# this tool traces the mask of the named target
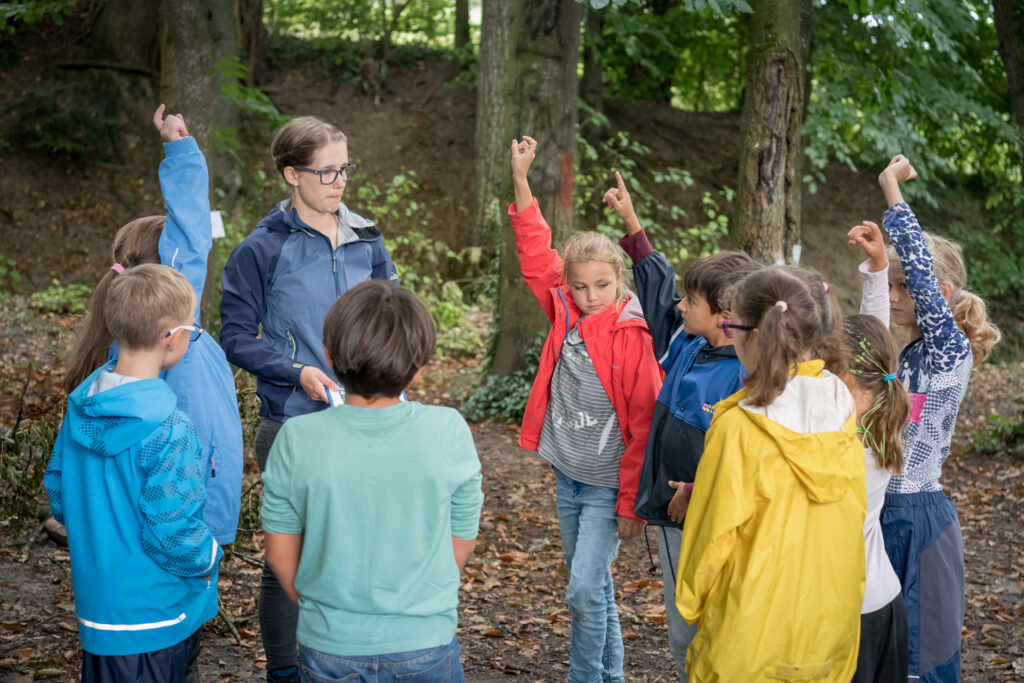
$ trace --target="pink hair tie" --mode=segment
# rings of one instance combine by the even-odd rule
[[[125,270],[124,266],[118,263],[114,263],[110,269],[118,274],[123,274]]]
[[[829,290],[829,286],[827,282],[823,281],[823,287],[825,292],[828,292]]]

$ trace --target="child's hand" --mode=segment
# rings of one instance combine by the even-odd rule
[[[323,371],[313,366],[305,366],[300,373],[300,382],[302,388],[312,400],[327,403],[329,402],[326,394],[325,385],[333,390],[338,390],[338,385],[327,376]]]
[[[870,261],[869,272],[879,272],[887,266],[887,258],[885,252],[885,246],[880,228],[876,223],[869,221],[863,221],[860,225],[851,229],[848,233],[849,244],[858,245],[865,251]]]
[[[879,177],[880,184],[884,184],[887,180],[891,180],[897,183],[908,181],[917,177],[917,173],[906,157],[901,154],[892,158],[887,166],[882,172]]]
[[[517,142],[514,138],[511,147],[511,162],[514,178],[520,178],[525,179],[529,169],[535,157],[537,142],[532,138],[524,135],[521,142]]]
[[[692,491],[693,483],[678,482],[669,480],[668,485],[676,491],[667,508],[668,515],[675,523],[682,523],[685,517]]]
[[[153,121],[156,128],[160,133],[161,137],[164,142],[171,142],[188,137],[190,137],[181,114],[173,115],[164,118],[165,105],[161,104],[154,114]]]
[[[618,535],[621,540],[627,540],[639,536],[643,531],[645,524],[643,521],[619,515],[618,518]]]
[[[619,217],[623,219],[626,224],[628,234],[632,235],[639,232],[641,229],[636,216],[628,190],[619,172],[615,172],[617,187],[607,190],[603,198],[603,202],[616,212]]]

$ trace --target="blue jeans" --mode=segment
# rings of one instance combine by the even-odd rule
[[[426,683],[466,683],[460,659],[460,650],[457,640],[454,636],[448,644],[431,648],[378,655],[358,656],[341,656],[328,654],[300,645],[299,650],[299,661],[302,681],[312,683],[360,682],[367,683],[387,683],[404,681]]]
[[[556,468],[557,490],[557,506],[564,553],[569,573],[567,600],[572,626],[571,634],[569,682],[576,683],[623,682],[623,648],[610,565],[616,558],[619,544],[615,506],[618,490],[613,488],[589,485],[571,479]]]

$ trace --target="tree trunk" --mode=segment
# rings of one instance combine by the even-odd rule
[[[237,42],[241,57],[246,65],[248,73],[248,84],[257,85],[265,79],[267,71],[267,66],[265,58],[265,42],[266,32],[263,24],[264,0],[236,0],[236,14],[238,21],[238,31]]]
[[[560,248],[574,229],[573,173],[576,144],[579,46],[581,7],[577,0],[512,0],[509,23],[513,56],[507,75],[505,140],[510,144],[512,137],[529,135],[538,141],[538,152],[530,172],[531,189],[552,229],[556,248]],[[549,323],[523,281],[511,229],[505,225],[501,238],[497,332],[491,368],[495,374],[505,375],[523,367],[527,350],[538,331],[545,330]],[[511,199],[510,172],[504,171],[502,202]]]
[[[455,17],[454,40],[454,47],[459,48],[463,47],[470,43],[470,25],[469,0],[455,0]]]
[[[227,107],[215,103],[221,87],[216,62],[237,53],[235,12],[233,0],[163,0],[160,4],[160,47],[161,51],[160,100],[168,106],[168,113],[183,113],[190,133],[197,141],[206,158],[214,180],[218,174],[218,165],[213,150],[213,136],[216,125],[224,125],[230,115]],[[208,323],[215,287],[212,267],[208,272],[200,309],[202,325]]]
[[[580,95],[587,104],[598,112],[602,111],[602,65],[600,49],[602,36],[603,18],[602,12],[588,7],[586,13],[584,32],[583,69],[583,75],[580,87]]]
[[[481,245],[492,242],[499,235],[504,219],[503,215],[502,178],[508,171],[507,156],[504,151],[510,140],[506,140],[505,125],[505,93],[509,55],[509,37],[508,26],[509,0],[483,0],[481,24],[481,35],[478,62],[479,66],[474,147],[474,178],[471,190],[468,244]]]
[[[799,242],[801,129],[804,108],[803,87],[806,77],[801,60],[804,51],[801,33],[801,0],[754,0],[750,26],[747,79],[741,125],[741,152],[735,225],[737,240],[756,260],[768,263],[792,262],[792,247]]]
[[[1022,180],[1024,180],[1024,6],[1018,0],[994,0],[994,8],[995,22],[1000,54],[1007,77],[1008,90],[1014,122],[1016,124],[1018,139],[1022,157]]]

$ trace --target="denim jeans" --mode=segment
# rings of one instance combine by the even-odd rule
[[[358,682],[367,683],[415,682],[428,683],[466,683],[460,659],[460,650],[457,640],[454,636],[448,644],[431,648],[379,655],[359,656],[341,656],[329,654],[299,645],[299,659],[302,681],[312,683]]]
[[[261,635],[267,661],[268,681],[273,679],[272,671],[297,667],[297,648],[296,633],[298,621],[298,610],[284,591],[268,564],[262,570],[258,607]],[[257,431],[254,447],[260,472],[264,471],[269,453],[277,434],[284,424],[263,417]]]
[[[668,629],[669,649],[676,663],[677,674],[681,683],[689,683],[685,670],[685,660],[688,647],[696,635],[697,625],[688,624],[681,616],[676,605],[675,595],[676,591],[676,579],[679,569],[679,556],[682,539],[682,530],[675,527],[660,526],[658,534],[659,561],[663,578],[666,619]]]
[[[615,600],[611,565],[615,560],[619,544],[615,506],[618,490],[613,488],[589,485],[570,479],[556,468],[557,490],[557,506],[564,553],[569,573],[567,601],[571,619],[570,668],[568,680],[572,683],[624,682],[623,669],[623,646]]]

